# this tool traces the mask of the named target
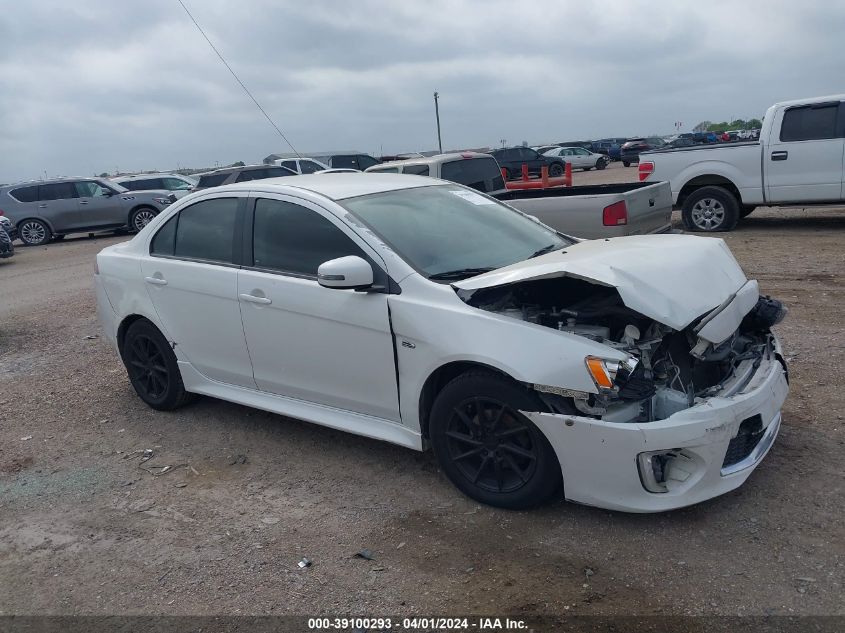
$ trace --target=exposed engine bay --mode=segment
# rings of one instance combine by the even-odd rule
[[[479,289],[463,299],[469,304],[481,309],[593,340],[628,354],[631,360],[614,368],[612,384],[595,394],[540,393],[541,397],[553,412],[572,413],[573,405],[581,414],[614,422],[647,422],[664,419],[713,395],[729,396],[742,391],[750,382],[763,360],[775,360],[775,347],[770,328],[784,318],[787,309],[778,301],[762,295],[734,333],[716,346],[697,336],[696,329],[704,314],[680,332],[626,307],[616,289],[570,277],[556,277],[526,281],[503,286]]]

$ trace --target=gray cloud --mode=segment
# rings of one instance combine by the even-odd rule
[[[444,144],[449,147],[493,145],[503,138],[512,143],[670,132],[678,119],[690,127],[702,119],[759,116],[773,101],[842,91],[840,34],[845,8],[826,1],[672,2],[606,0],[600,3],[508,2],[497,0],[429,0],[425,2],[346,1],[186,0],[199,23],[300,151],[352,147],[378,154],[432,148],[437,144],[431,92],[440,91]],[[11,2],[0,13],[0,182],[57,174],[84,175],[102,171],[203,166],[240,160],[252,162],[286,147],[207,46],[176,0],[89,1],[82,3],[42,0],[33,3]]]

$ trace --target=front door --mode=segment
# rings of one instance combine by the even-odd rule
[[[230,193],[203,200],[186,207],[162,226],[151,239],[149,255],[141,259],[141,268],[144,282],[167,338],[175,347],[178,356],[186,359],[195,369],[208,378],[224,383],[256,389],[244,335],[237,293],[237,261],[240,249],[240,217],[244,213],[246,194],[239,196]]]
[[[835,102],[789,108],[777,112],[770,131],[769,143],[764,148],[763,161],[769,201],[777,203],[802,202],[831,202],[840,200],[842,196],[843,164],[843,152],[845,148],[845,140],[842,133],[845,122],[840,104]]]
[[[267,195],[252,202],[245,226],[251,237],[251,253],[245,253],[245,263],[253,263],[239,271],[238,289],[244,329],[257,385],[262,390],[297,399],[399,422],[397,381],[386,294],[332,289],[319,286],[316,276],[318,266],[325,261],[349,255],[360,255],[372,263],[380,262],[379,256],[332,214],[318,206],[297,198]]]
[[[96,181],[89,180],[75,182],[78,195],[79,216],[80,226],[87,228],[105,226],[119,226],[128,223],[128,212],[124,213],[124,204],[117,192]]]

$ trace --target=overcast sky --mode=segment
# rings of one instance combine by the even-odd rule
[[[437,148],[432,92],[439,90],[444,148],[528,143],[672,132],[675,120],[689,129],[699,121],[759,117],[773,101],[845,92],[844,5],[826,0],[706,1],[611,0],[519,2],[491,0],[298,0],[184,0],[200,25],[298,150],[360,149],[375,155]],[[49,176],[184,167],[259,161],[269,153],[290,151],[237,84],[191,22],[177,0],[0,0],[0,182]]]

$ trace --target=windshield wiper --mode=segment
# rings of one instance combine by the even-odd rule
[[[467,278],[495,270],[495,267],[480,267],[478,268],[467,268],[459,269],[437,273],[429,276],[429,279],[434,280],[458,280]]]
[[[527,259],[534,258],[551,252],[559,248],[565,248],[558,244],[550,244],[538,250],[531,255]]]

